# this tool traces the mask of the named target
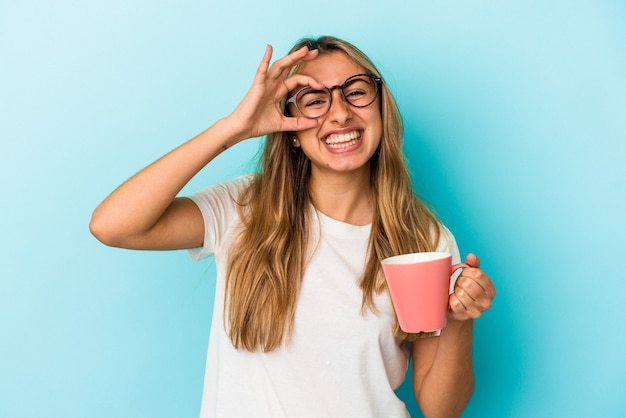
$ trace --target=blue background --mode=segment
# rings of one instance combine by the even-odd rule
[[[134,252],[103,247],[87,232],[91,211],[108,193],[136,171],[229,113],[247,90],[267,43],[273,44],[278,58],[303,35],[335,34],[357,44],[376,61],[397,98],[406,121],[406,148],[418,191],[430,201],[458,239],[462,253],[479,253],[499,292],[492,309],[476,323],[475,346],[476,390],[465,417],[625,417],[626,366],[623,315],[626,291],[624,268],[626,152],[626,2],[616,0],[432,1],[427,0],[282,2],[275,1],[121,0],[0,1],[0,247],[0,417],[196,417],[199,411],[215,275],[211,262],[192,263],[185,252]],[[260,143],[254,139],[229,150],[191,182],[184,193],[249,170]],[[399,391],[416,417],[420,415],[405,384]]]

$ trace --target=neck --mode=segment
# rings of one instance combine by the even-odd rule
[[[374,210],[374,202],[369,170],[368,168],[360,173],[346,173],[329,175],[325,173],[311,173],[310,184],[311,198],[316,209],[326,215],[336,220],[359,226],[368,224],[372,222]]]

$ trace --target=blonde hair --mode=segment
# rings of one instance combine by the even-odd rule
[[[234,347],[252,351],[259,349],[270,351],[279,346],[292,332],[297,301],[309,251],[310,233],[309,229],[311,198],[309,188],[310,162],[301,150],[290,145],[286,131],[268,135],[260,161],[260,170],[238,201],[243,228],[230,249],[227,264],[225,312],[225,325]],[[359,284],[363,292],[362,310],[369,309],[377,313],[374,296],[386,291],[386,284],[381,271],[380,261],[389,256],[404,253],[434,250],[439,239],[439,223],[435,216],[414,192],[402,149],[403,137],[403,123],[395,101],[383,82],[381,90],[381,111],[383,130],[380,146],[371,159],[371,186],[376,203],[369,241],[368,256]],[[304,46],[324,54],[339,51],[344,53],[369,74],[383,78],[372,61],[354,45],[334,37],[325,36],[315,39],[303,39],[293,47],[292,52]],[[412,340],[415,336],[401,332],[396,317],[393,328],[393,333],[403,339]],[[290,73],[295,73],[299,70],[295,66]]]

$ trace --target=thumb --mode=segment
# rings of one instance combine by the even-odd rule
[[[304,117],[298,116],[300,117],[285,117],[281,131],[292,131],[296,132],[309,129],[316,128],[319,123],[319,119],[311,119]]]
[[[479,257],[471,253],[470,253],[466,256],[465,263],[466,264],[470,266],[470,267],[479,268],[480,268],[480,261]]]

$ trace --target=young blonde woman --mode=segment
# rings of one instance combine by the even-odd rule
[[[368,58],[353,45],[333,37],[299,41],[290,54],[270,65],[272,49],[268,46],[252,86],[237,108],[228,116],[130,178],[101,203],[94,212],[90,226],[92,233],[106,245],[135,249],[189,249],[193,260],[214,254],[218,272],[215,306],[208,350],[201,417],[340,417],[409,417],[407,409],[394,393],[405,377],[411,356],[415,398],[426,417],[459,416],[473,391],[472,346],[473,321],[489,308],[496,291],[491,281],[479,267],[479,258],[470,254],[450,296],[448,325],[437,337],[419,338],[399,330],[379,263],[387,256],[420,251],[449,251],[455,262],[461,261],[453,236],[414,194],[402,153],[402,124],[398,109],[379,72]],[[259,172],[202,190],[190,197],[176,197],[185,184],[223,151],[246,139],[266,135]]]

